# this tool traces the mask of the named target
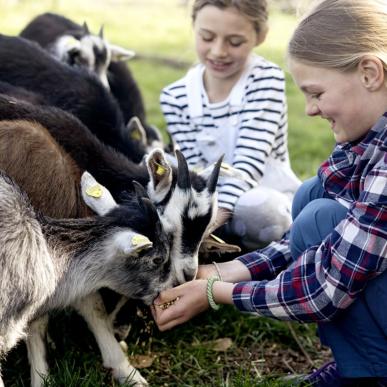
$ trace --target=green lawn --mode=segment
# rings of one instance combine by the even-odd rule
[[[269,386],[286,385],[277,378],[285,373],[304,372],[321,363],[327,356],[327,351],[320,348],[315,333],[315,326],[284,323],[240,314],[231,307],[224,307],[218,312],[209,312],[170,332],[160,334],[148,317],[136,317],[128,342],[130,355],[140,355],[153,360],[152,366],[140,370],[152,386],[248,386],[265,385]],[[80,1],[68,0],[12,1],[0,0],[2,15],[0,22],[0,32],[6,34],[18,34],[28,21],[37,14],[47,11],[60,13],[80,23],[87,19],[90,30],[97,32],[102,23],[105,27],[105,36],[113,43],[130,48],[142,55],[168,57],[180,62],[194,63],[195,59],[189,14],[189,10],[178,5],[179,0],[84,0]],[[70,329],[74,321],[60,314],[50,326],[52,341],[49,358],[52,366],[52,375],[46,384],[50,386],[114,386],[109,374],[102,369],[100,357],[95,343],[85,327]],[[303,97],[293,84],[290,74],[286,71],[289,114],[289,146],[292,164],[297,174],[303,179],[314,175],[318,166],[329,154],[333,145],[332,135],[327,125],[319,119],[305,118]],[[142,91],[150,121],[161,128],[165,126],[159,107],[158,100],[161,88],[182,76],[186,70],[169,67],[152,60],[136,60],[129,63]],[[294,16],[284,15],[273,10],[271,17],[271,29],[266,42],[257,49],[258,53],[279,64],[286,70],[284,57],[287,41],[296,22]],[[18,349],[11,353],[4,366],[5,381],[7,386],[27,386],[29,377],[24,346],[20,345]],[[231,345],[227,350],[213,351],[214,340],[229,338]]]

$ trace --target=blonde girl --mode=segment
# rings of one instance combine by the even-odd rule
[[[320,340],[331,349],[335,360],[302,379],[308,383],[318,386],[387,386],[387,65],[387,0],[324,0],[317,3],[301,21],[290,40],[288,52],[289,68],[296,83],[305,95],[307,115],[320,117],[328,121],[337,144],[328,160],[320,166],[317,176],[305,182],[296,193],[292,210],[293,222],[288,236],[279,242],[274,242],[266,248],[240,257],[233,261],[220,263],[217,268],[212,265],[201,266],[196,280],[162,293],[155,303],[153,312],[160,330],[168,329],[187,320],[208,307],[223,303],[233,304],[240,310],[278,319],[305,322],[318,322]],[[170,308],[163,310],[158,305],[179,296],[179,300]]]

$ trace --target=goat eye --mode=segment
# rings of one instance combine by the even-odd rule
[[[156,265],[160,265],[162,264],[164,259],[161,257],[157,257],[153,259],[153,263]]]

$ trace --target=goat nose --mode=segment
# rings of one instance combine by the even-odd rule
[[[195,277],[195,272],[191,271],[184,271],[184,278],[185,282],[188,282],[194,279]]]

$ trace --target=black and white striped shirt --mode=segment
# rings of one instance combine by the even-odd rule
[[[284,73],[278,66],[257,55],[252,56],[246,69],[226,100],[219,103],[209,103],[203,84],[202,75],[205,67],[200,64],[191,69],[186,76],[163,89],[160,98],[161,107],[170,133],[191,166],[198,167],[206,167],[218,159],[221,154],[225,153],[225,161],[241,172],[244,176],[257,182],[260,181],[270,160],[276,160],[277,164],[283,163],[285,168],[289,169],[289,159],[287,145],[287,106],[286,102]],[[252,183],[233,178],[222,178],[219,185],[219,206],[233,210],[236,202],[241,195],[252,188]],[[193,101],[191,88],[199,89]],[[200,112],[193,117],[192,111]],[[189,103],[188,93],[191,99]]]

